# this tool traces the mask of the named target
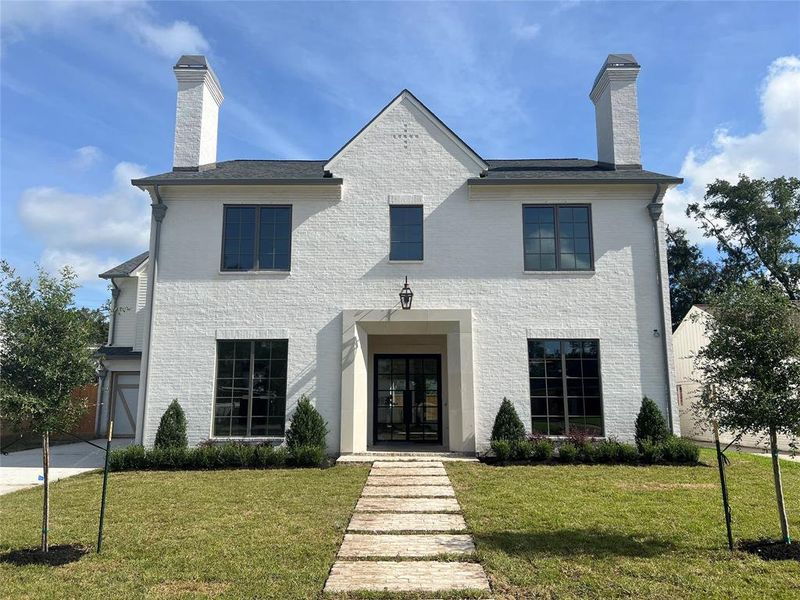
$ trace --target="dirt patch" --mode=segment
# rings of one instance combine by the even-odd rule
[[[187,580],[175,580],[163,582],[150,589],[150,595],[159,598],[180,598],[189,595],[198,595],[211,598],[218,596],[227,590],[230,584],[223,582],[210,582]]]
[[[70,545],[63,545],[51,546],[49,552],[42,552],[41,548],[29,548],[12,550],[0,556],[0,562],[3,562],[19,566],[28,565],[60,566],[77,561],[91,550],[89,548],[78,544],[72,544]]]
[[[633,484],[621,483],[617,486],[623,489],[637,491],[660,491],[713,489],[717,487],[716,484],[706,483],[669,483],[651,482],[649,483],[639,483]]]
[[[743,540],[738,542],[737,546],[739,550],[757,555],[764,560],[792,560],[800,562],[800,542],[794,540],[791,544],[787,544],[780,541],[764,539],[758,540]]]

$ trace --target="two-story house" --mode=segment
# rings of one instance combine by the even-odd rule
[[[223,98],[220,82],[203,56],[183,56],[174,67],[178,88],[173,171],[131,182],[151,195],[152,221],[149,252],[103,275],[120,287],[116,305],[129,304],[112,325],[102,426],[109,413],[131,415],[128,432],[145,445],[152,444],[160,418],[171,400],[177,397],[187,414],[190,443],[208,440],[281,441],[298,399],[306,393],[330,425],[328,448],[333,453],[360,453],[379,448],[436,449],[468,453],[486,450],[495,414],[504,396],[513,401],[529,430],[556,437],[582,428],[593,435],[631,439],[643,395],[655,399],[677,433],[662,198],[681,179],[641,169],[636,80],[641,67],[632,55],[608,55],[589,92],[596,109],[598,159],[484,159],[410,92],[404,90],[327,160],[216,160],[218,115]],[[138,394],[118,392],[137,378],[121,374],[138,372]]]

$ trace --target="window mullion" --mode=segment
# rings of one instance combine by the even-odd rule
[[[250,360],[249,383],[249,392],[247,418],[247,436],[251,436],[251,424],[253,400],[254,376],[254,353],[255,341],[250,341]]]
[[[260,270],[260,236],[261,214],[262,207],[256,207],[255,212],[255,230],[253,243],[254,265],[255,270]]]
[[[560,231],[559,212],[557,204],[554,208],[555,241],[556,265],[556,270],[561,270],[560,255]]]
[[[567,398],[568,394],[567,381],[567,371],[566,358],[564,350],[565,343],[563,340],[558,343],[560,343],[562,370],[562,400],[564,409],[565,425],[565,432],[568,436],[570,432],[570,426],[568,408],[568,402]]]

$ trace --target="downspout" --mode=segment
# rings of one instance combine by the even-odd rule
[[[113,278],[111,278],[112,290],[111,292],[112,296],[111,313],[109,317],[110,321],[109,326],[109,346],[113,346],[115,337],[116,315],[117,304],[120,293],[120,289]]]
[[[154,317],[154,299],[161,231],[161,225],[167,210],[160,193],[159,184],[152,185],[153,193],[156,199],[156,203],[151,204],[152,215],[155,222],[155,230],[152,250],[149,257],[149,264],[150,268],[146,301],[149,308],[146,339],[144,343],[144,349],[146,356],[144,375],[142,383],[142,391],[141,426],[137,432],[138,441],[144,444],[144,425],[146,421],[148,393],[149,374],[151,361],[151,342]]]
[[[670,433],[674,433],[672,401],[672,393],[670,379],[669,350],[668,345],[670,337],[666,331],[667,324],[663,285],[661,247],[659,237],[659,220],[663,212],[663,204],[662,199],[666,191],[660,182],[656,187],[651,203],[647,206],[653,225],[655,252],[655,261],[661,321],[661,337],[663,341],[663,356],[667,410]]]

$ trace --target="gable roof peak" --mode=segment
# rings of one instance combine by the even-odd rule
[[[324,166],[324,171],[333,172],[333,166],[350,145],[357,141],[368,130],[389,110],[407,98],[432,124],[438,128],[458,146],[479,168],[482,172],[488,170],[488,164],[467,144],[456,134],[407,88],[403,88],[396,96],[377,113],[374,117],[340,148],[333,155]]]

